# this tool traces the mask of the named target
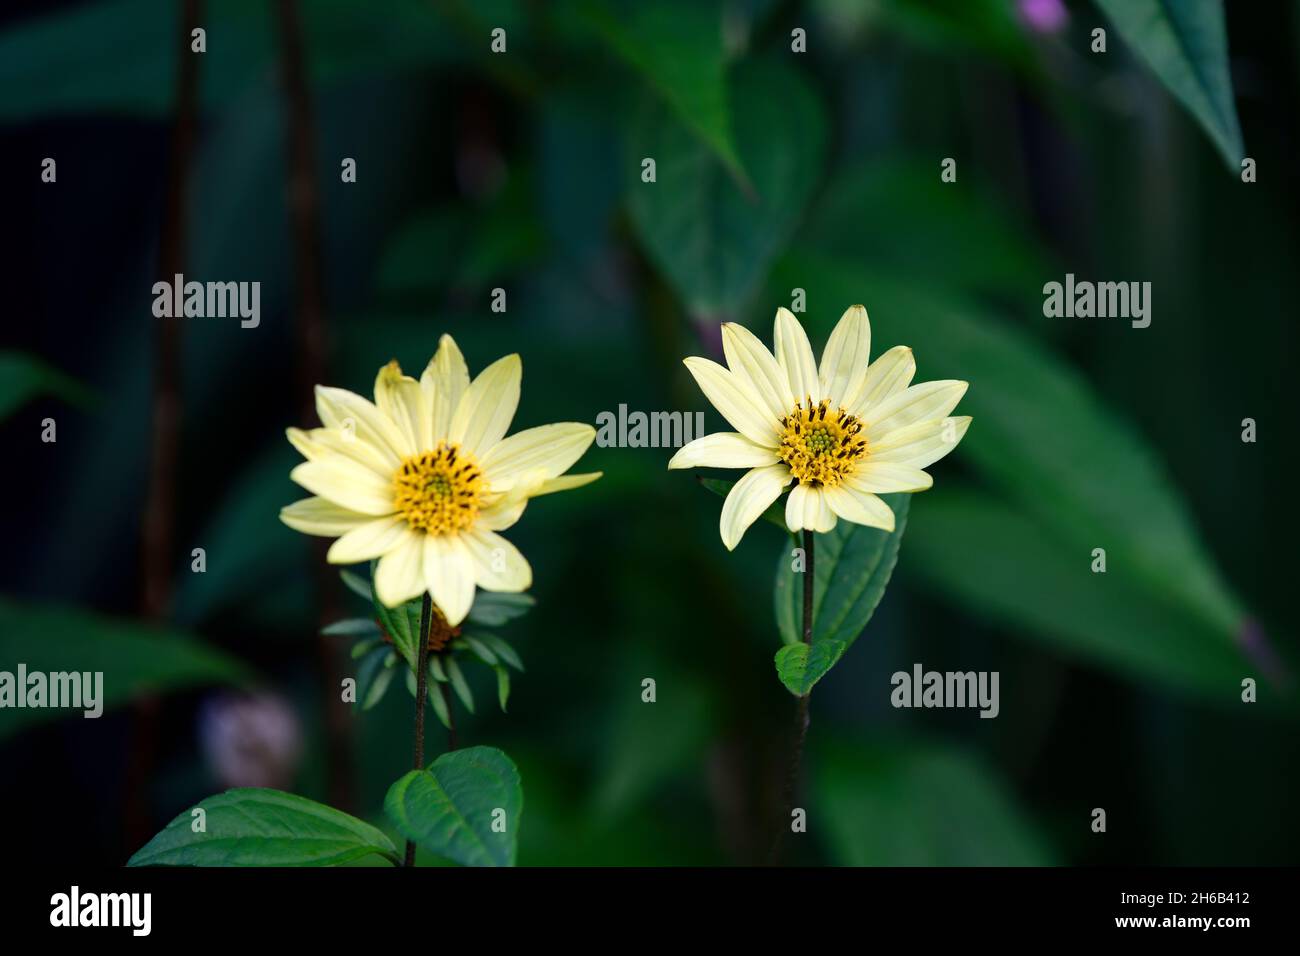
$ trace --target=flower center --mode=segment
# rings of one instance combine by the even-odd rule
[[[394,475],[393,483],[395,507],[412,528],[434,534],[446,534],[471,527],[478,514],[485,488],[481,469],[470,457],[460,453],[457,445],[440,443],[436,449],[406,458]]]
[[[838,485],[867,453],[866,440],[858,436],[863,427],[861,420],[841,409],[832,412],[826,399],[815,405],[808,398],[807,403],[797,402],[793,411],[782,419],[778,455],[799,482],[805,484]]]

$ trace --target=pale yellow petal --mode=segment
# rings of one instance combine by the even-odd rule
[[[449,624],[454,627],[463,621],[473,603],[475,584],[474,563],[460,535],[441,535],[425,534],[423,549],[423,568],[425,585]]]
[[[905,346],[896,346],[887,351],[870,364],[863,382],[856,394],[843,407],[860,418],[871,409],[908,387],[915,372],[915,360],[911,349]]]
[[[737,380],[752,394],[757,396],[769,417],[778,421],[792,410],[794,401],[787,376],[765,345],[750,331],[737,323],[729,322],[722,325],[723,348],[728,367]]]
[[[300,532],[317,536],[336,537],[374,520],[372,516],[351,511],[321,497],[310,497],[293,503],[281,509],[280,518],[285,525]]]
[[[308,460],[316,460],[336,455],[347,457],[369,469],[384,479],[391,479],[396,469],[391,456],[370,443],[357,438],[354,432],[322,427],[306,431],[295,428],[286,429],[286,435],[291,444]]]
[[[524,430],[500,441],[483,456],[480,463],[489,485],[494,490],[503,490],[510,487],[524,474],[536,471],[545,479],[555,478],[562,474],[584,454],[595,438],[595,429],[584,423],[567,422],[545,425]]]
[[[375,594],[385,607],[395,607],[423,593],[425,589],[425,581],[423,571],[423,548],[422,535],[409,531],[398,547],[384,555],[377,563],[374,576]]]
[[[971,422],[970,416],[959,416],[936,421],[918,423],[891,433],[870,448],[869,462],[890,462],[917,468],[925,468],[942,458],[955,448],[964,436]]]
[[[445,334],[441,337],[438,350],[422,374],[420,382],[424,404],[428,410],[430,426],[429,440],[433,446],[448,436],[453,416],[470,384],[468,369],[462,354],[451,336]]]
[[[822,490],[824,500],[834,514],[848,521],[861,525],[893,531],[895,527],[895,516],[887,504],[875,494],[861,491],[843,485],[827,487]]]
[[[376,407],[397,426],[410,446],[417,451],[427,450],[430,446],[425,437],[432,433],[428,422],[429,414],[425,406],[420,385],[414,378],[402,374],[400,366],[394,359],[381,368],[377,375],[374,387]]]
[[[395,469],[402,459],[414,453],[414,449],[393,421],[365,398],[343,389],[317,385],[315,389],[317,411],[323,424],[328,428],[350,433],[358,440],[372,444]]]
[[[869,457],[865,461],[858,464],[852,473],[845,477],[844,484],[856,490],[875,494],[924,491],[930,488],[933,483],[931,476],[921,469],[908,465],[885,461],[879,461]]]
[[[778,309],[775,322],[774,339],[777,361],[786,374],[793,398],[804,403],[811,399],[812,404],[816,404],[822,396],[815,358],[806,332],[793,314],[783,307]]]
[[[776,499],[792,478],[788,468],[784,463],[753,469],[740,478],[729,492],[724,502],[720,519],[720,531],[723,542],[728,550],[734,550],[748,528]]]
[[[522,592],[532,585],[532,571],[527,561],[513,544],[501,536],[489,530],[476,527],[460,536],[474,562],[475,583],[485,591],[510,592]]]
[[[531,497],[537,497],[553,493],[570,490],[590,484],[603,476],[603,472],[594,472],[592,473],[568,474],[546,480],[532,493]]]
[[[335,564],[348,564],[366,561],[381,557],[402,544],[410,532],[409,527],[404,519],[396,515],[372,520],[349,531],[333,543],[327,554],[327,562]]]
[[[710,360],[698,357],[688,357],[684,363],[710,402],[736,430],[757,444],[774,448],[778,445],[777,432],[778,420],[767,414],[760,399],[738,381],[728,369]]]
[[[747,468],[760,467],[776,463],[778,459],[775,450],[758,445],[736,432],[720,432],[701,437],[682,447],[667,464],[669,469],[700,467],[729,468]]]
[[[874,443],[882,441],[892,432],[916,423],[941,420],[953,410],[967,390],[968,382],[944,380],[927,382],[912,386],[894,395],[867,412],[865,435],[869,450]]]
[[[521,361],[517,353],[503,357],[490,365],[475,378],[463,396],[451,422],[448,438],[474,457],[480,457],[504,437],[516,410],[520,395]]]
[[[836,522],[835,514],[831,510],[823,493],[824,489],[820,486],[808,484],[797,484],[792,490],[787,500],[785,513],[787,528],[792,531],[809,530],[817,532],[826,532],[832,530]]]
[[[855,305],[847,309],[831,333],[819,367],[819,381],[825,398],[829,398],[834,405],[842,405],[860,389],[868,369],[871,334],[869,320],[864,306]]]
[[[307,490],[352,511],[374,516],[390,515],[395,511],[392,486],[370,470],[350,459],[335,455],[329,457],[301,463],[291,471],[290,478]]]

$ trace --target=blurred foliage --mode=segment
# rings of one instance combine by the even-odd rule
[[[443,331],[453,332],[475,369],[508,350],[522,353],[526,380],[516,428],[616,409],[704,409],[679,359],[718,352],[717,321],[738,320],[769,339],[771,314],[803,289],[815,347],[847,304],[867,304],[877,353],[897,343],[915,348],[919,379],[965,378],[972,430],[911,507],[891,587],[833,637],[851,646],[816,686],[807,772],[809,836],[786,844],[797,862],[849,864],[1213,863],[1294,862],[1300,827],[1286,811],[1297,796],[1290,542],[1297,533],[1285,436],[1296,333],[1280,309],[1296,252],[1296,182],[1282,174],[1298,114],[1294,31],[1219,3],[1069,2],[1055,26],[1033,21],[1014,0],[637,3],[609,0],[353,3],[300,3],[315,115],[331,383],[363,392],[386,360],[422,368]],[[251,332],[205,319],[184,326],[182,422],[172,632],[127,623],[138,596],[138,539],[149,451],[150,299],[177,57],[178,5],[112,0],[20,11],[0,34],[0,107],[7,181],[32,183],[13,210],[32,225],[12,254],[16,315],[0,365],[4,437],[20,449],[14,535],[29,545],[6,556],[0,668],[103,670],[110,704],[164,691],[156,772],[143,793],[156,831],[220,783],[195,744],[205,685],[266,683],[294,704],[308,742],[292,789],[324,801],[330,763],[316,633],[349,599],[341,586],[318,592],[319,555],[274,516],[296,496],[283,429],[301,422],[277,26],[271,5],[245,0],[208,4],[186,274],[262,282],[262,326]],[[529,795],[517,856],[522,864],[721,864],[765,859],[793,703],[772,678],[772,658],[794,623],[768,601],[774,555],[788,568],[790,536],[759,521],[732,554],[717,541],[718,498],[665,467],[666,449],[592,448],[582,465],[606,476],[578,493],[535,501],[512,536],[536,569],[536,609],[508,627],[529,668],[512,682],[509,712],[459,713],[462,740],[500,744],[517,763]],[[122,863],[120,779],[138,743],[123,718],[30,723],[50,711],[4,711],[1,801],[26,821],[13,850]],[[391,692],[350,718],[356,816],[380,826],[388,786],[410,768],[410,697]],[[943,668],[1000,670],[1004,697],[999,718],[889,708],[889,674],[920,660]],[[1153,327],[1042,318],[1041,287],[1065,274],[1154,281]],[[56,833],[34,824],[79,810],[89,793],[98,805],[93,833]],[[1126,823],[1089,841],[1087,810],[1103,804]],[[1262,172],[1256,185],[1238,180],[1243,125]],[[497,697],[496,674],[466,667],[467,691]],[[1238,711],[1244,676],[1259,678],[1261,705]],[[35,181],[44,155],[59,157],[58,188]],[[1106,55],[1088,53],[1094,26],[1114,28]],[[57,444],[34,444],[47,414],[60,422]],[[343,637],[330,637],[337,665],[356,677]],[[339,183],[339,158],[357,158],[358,183]],[[1260,420],[1258,444],[1238,440],[1243,416]],[[488,311],[491,288],[508,290],[507,314]],[[939,181],[941,158],[958,159],[957,183]],[[206,548],[207,572],[190,573],[192,546]],[[504,27],[509,52],[492,54],[489,32]],[[1107,549],[1107,574],[1089,571],[1093,548]],[[790,53],[793,29],[807,30],[808,54]],[[385,844],[371,833],[343,855]]]

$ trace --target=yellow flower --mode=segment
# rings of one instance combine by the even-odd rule
[[[732,487],[723,506],[719,530],[726,548],[734,549],[749,526],[795,481],[784,511],[789,530],[830,531],[838,518],[892,531],[895,516],[878,494],[923,491],[933,484],[924,468],[949,453],[966,433],[970,417],[948,417],[968,387],[965,381],[937,381],[910,385],[916,367],[910,348],[894,347],[869,364],[870,326],[865,307],[856,304],[846,311],[832,332],[818,367],[803,327],[787,309],[778,309],[775,322],[775,357],[756,336],[735,322],[722,325],[726,367],[697,356],[683,360],[708,399],[737,431],[711,434],[686,444],[670,461],[668,468],[709,467],[751,469]]]
[[[289,441],[307,460],[292,470],[290,478],[315,495],[283,508],[281,521],[307,534],[338,538],[329,549],[328,560],[338,565],[379,559],[374,578],[377,597],[389,608],[428,591],[451,627],[460,623],[470,610],[476,585],[488,591],[520,592],[531,586],[532,569],[521,553],[499,533],[518,521],[530,497],[580,487],[601,474],[563,474],[587,450],[596,433],[590,425],[570,422],[539,426],[505,437],[520,397],[521,363],[518,355],[507,355],[486,368],[471,382],[464,358],[450,336],[445,335],[419,381],[404,375],[395,361],[380,369],[374,387],[375,403],[343,389],[317,386],[316,405],[323,427],[310,430],[287,429]]]

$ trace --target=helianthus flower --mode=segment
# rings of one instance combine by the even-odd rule
[[[963,381],[936,381],[910,385],[916,366],[910,349],[897,345],[869,364],[870,324],[863,305],[848,308],[831,334],[819,367],[802,326],[786,308],[778,309],[775,322],[775,357],[755,335],[734,322],[721,327],[727,367],[697,356],[683,360],[707,398],[737,431],[710,434],[689,443],[671,459],[668,468],[709,467],[750,469],[729,491],[721,512],[720,533],[726,547],[733,550],[746,530],[794,481],[784,509],[789,530],[831,531],[838,518],[892,532],[895,515],[878,494],[923,491],[933,484],[925,468],[951,451],[965,434],[970,417],[948,417],[968,387]]]
[[[518,521],[530,497],[578,487],[598,478],[600,474],[563,474],[587,450],[596,433],[590,425],[570,422],[539,426],[505,437],[520,398],[521,362],[518,354],[507,355],[487,367],[471,382],[464,358],[452,338],[444,334],[435,355],[418,381],[403,374],[395,360],[379,370],[374,387],[375,403],[344,389],[316,386],[316,407],[323,426],[312,430],[287,429],[288,439],[307,460],[293,469],[289,477],[314,495],[283,508],[280,519],[292,528],[313,535],[337,537],[326,557],[331,564],[347,564],[378,559],[374,576],[375,594],[391,608],[427,591],[451,627],[461,623],[472,605],[476,585],[487,591],[518,592],[530,587],[532,571],[524,556],[499,533]]]

